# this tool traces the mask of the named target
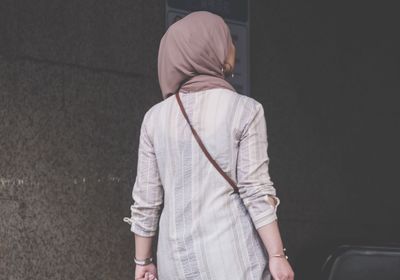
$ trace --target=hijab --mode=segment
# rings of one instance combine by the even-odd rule
[[[232,85],[226,80],[222,69],[230,47],[232,40],[229,28],[221,16],[207,11],[194,11],[171,25],[161,39],[158,54],[158,77],[161,90],[164,99],[179,91],[184,92],[194,92],[214,88],[226,88],[235,91]]]

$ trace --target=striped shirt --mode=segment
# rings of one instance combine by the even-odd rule
[[[159,229],[157,252],[157,269],[160,280],[186,279],[267,280],[272,278],[268,268],[268,255],[258,234],[257,229],[277,219],[277,208],[280,202],[269,174],[268,165],[269,164],[266,121],[262,104],[252,98],[227,89],[215,88],[197,92],[180,93],[181,100],[191,123],[199,135],[210,154],[225,172],[237,183],[239,194],[233,188],[208,160],[195,139],[187,122],[180,109],[175,96],[171,96],[154,105],[146,112],[141,126],[136,179],[132,191],[131,217],[124,217],[122,220],[130,224],[132,233],[142,236],[154,236]],[[268,199],[268,195],[276,198],[277,203],[274,207]]]

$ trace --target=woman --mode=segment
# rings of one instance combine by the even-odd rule
[[[161,40],[158,57],[158,77],[164,100],[151,107],[145,114],[141,128],[136,181],[132,193],[134,203],[131,207],[131,217],[123,220],[131,225],[131,231],[135,233],[135,245],[136,279],[159,279],[163,280],[190,279],[262,280],[267,279],[294,280],[294,274],[286,258],[277,223],[276,209],[280,202],[268,172],[267,135],[263,106],[253,98],[239,94],[224,78],[232,73],[235,65],[235,48],[227,25],[220,16],[204,11],[197,11],[190,14],[171,25]],[[176,100],[178,92],[191,123],[199,135],[207,149],[226,174],[235,179],[240,192],[235,192],[233,188],[208,160],[193,136]],[[158,229],[157,267],[152,261],[152,243]]]

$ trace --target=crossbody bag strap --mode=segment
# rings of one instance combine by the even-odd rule
[[[215,161],[208,152],[206,148],[195,130],[191,124],[184,108],[179,95],[178,91],[175,95],[181,110],[190,127],[193,134],[196,140],[205,154],[209,160],[223,177],[225,178],[237,193],[240,193],[236,184],[221,168]]]

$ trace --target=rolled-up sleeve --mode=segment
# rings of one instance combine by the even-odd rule
[[[243,129],[239,143],[238,159],[237,164],[237,182],[239,194],[251,217],[256,229],[272,222],[277,219],[277,208],[280,203],[280,199],[276,195],[276,190],[269,174],[269,163],[267,133],[267,125],[262,104],[257,102],[254,107],[249,119]],[[269,197],[275,198],[275,205],[273,205]]]
[[[129,223],[131,226],[130,230],[138,235],[148,237],[154,236],[157,230],[161,207],[163,202],[163,187],[160,178],[155,153],[151,139],[146,128],[146,121],[148,114],[146,113],[141,126],[138,153],[138,160],[136,178],[133,186],[132,193],[133,203],[130,208],[131,210],[131,217],[124,217],[122,221]]]

